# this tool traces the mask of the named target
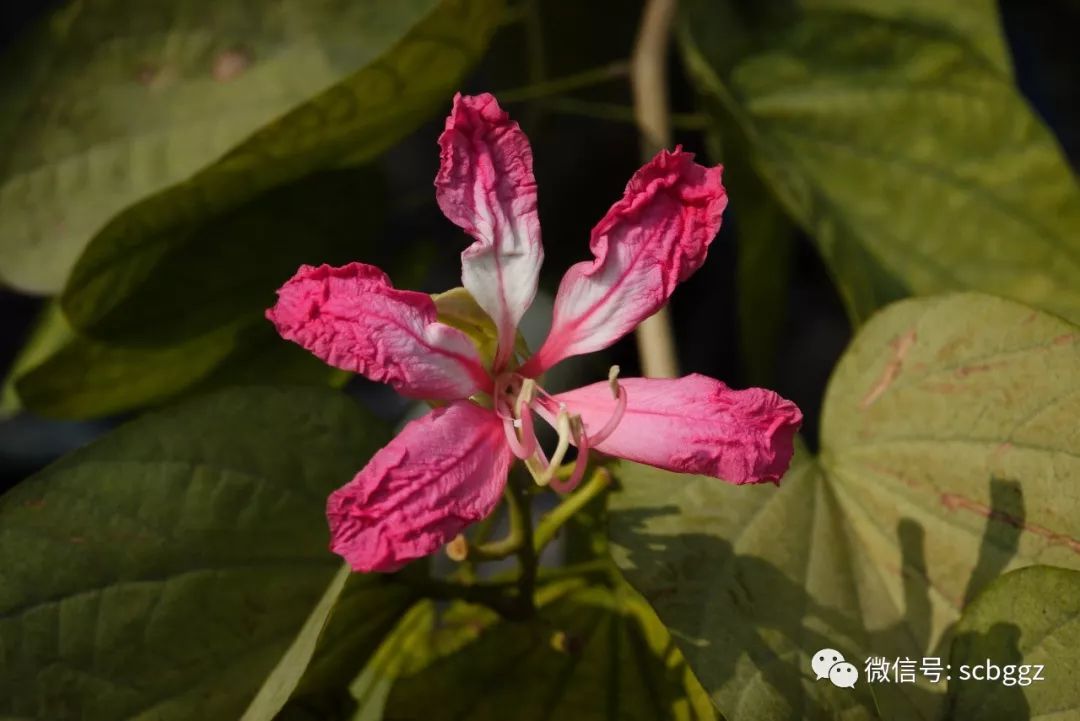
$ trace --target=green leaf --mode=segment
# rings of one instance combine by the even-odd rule
[[[117,246],[109,260],[89,271],[81,264],[60,302],[78,329],[97,339],[120,344],[145,346],[178,343],[240,320],[262,321],[264,312],[276,301],[275,291],[303,264],[342,265],[355,259],[384,266],[392,257],[382,243],[386,199],[381,174],[371,167],[318,173],[272,189],[217,216],[208,217],[184,234],[157,239],[162,242],[127,253]],[[95,314],[97,322],[87,325],[80,322]],[[86,281],[99,295],[78,284]]]
[[[981,54],[983,58],[1004,74],[1011,72],[1011,62],[1002,29],[996,0],[962,0],[958,2],[942,3],[937,0],[875,0],[871,3],[864,0],[799,0],[800,7],[808,11],[834,11],[865,15],[870,17],[915,24],[947,33],[970,45]]]
[[[484,47],[501,12],[501,0],[442,0],[393,48],[349,78],[268,125],[205,170],[117,216],[94,239],[79,260],[64,290],[64,310],[75,326],[94,335],[121,334],[112,314],[124,315],[123,302],[134,289],[151,282],[164,257],[184,245],[186,238],[272,187],[298,179],[318,169],[361,163],[376,157],[441,108],[448,107],[451,94]]]
[[[772,719],[811,717],[878,718],[899,719],[935,719],[944,689],[931,683],[875,685],[873,701],[864,678],[852,691],[814,680],[808,659],[821,648],[838,649],[861,670],[868,656],[891,658],[942,656],[963,606],[1003,571],[1037,563],[1080,569],[1080,442],[1074,428],[1080,412],[1080,330],[1059,319],[1006,300],[967,294],[901,302],[876,315],[859,333],[831,378],[824,405],[820,461],[801,448],[780,486],[734,487],[714,479],[673,474],[624,462],[615,472],[624,489],[611,495],[614,555],[629,579],[652,604],[721,711],[735,718]]]
[[[852,2],[833,0],[812,3],[798,16],[758,21],[753,38],[736,56],[719,42],[730,33],[729,17],[704,0],[687,2],[680,33],[688,66],[718,124],[730,115],[748,137],[754,164],[791,215],[815,238],[854,320],[862,323],[874,309],[902,296],[965,289],[994,292],[1080,321],[1080,189],[1056,142],[1027,105],[1007,75],[964,37],[909,7],[930,5],[916,0],[886,6],[909,10],[877,13],[836,10]],[[942,15],[957,3],[939,4]]]
[[[66,419],[89,419],[121,413],[170,400],[184,392],[233,385],[289,384],[296,385],[338,385],[349,375],[330,367],[297,346],[282,340],[266,320],[229,325],[183,342],[161,346],[117,346],[77,336],[59,313],[52,315],[58,348],[50,348],[44,359],[15,370],[11,380],[17,399],[24,408],[43,416]]]
[[[949,685],[946,718],[958,721],[969,719],[1011,721],[1015,719],[1059,719],[1076,716],[1080,709],[1080,572],[1044,565],[1017,570],[1003,576],[982,592],[966,610],[957,627],[949,662],[953,679]],[[989,676],[988,661],[1000,668],[998,681],[959,679],[961,664],[984,666],[983,679]]]
[[[242,717],[242,721],[258,721],[279,718],[279,712],[290,713],[314,709],[326,700],[342,693],[353,675],[357,662],[366,658],[377,647],[383,649],[389,632],[405,622],[410,594],[389,588],[372,578],[350,572],[348,565],[342,565],[286,652],[266,679]],[[405,574],[422,570],[421,566],[400,572]],[[379,602],[391,597],[395,602]]]
[[[538,592],[539,614],[532,622],[501,622],[490,610],[461,604],[453,606],[439,618],[429,613],[414,619],[408,639],[398,639],[398,653],[413,654],[395,668],[384,663],[383,673],[403,673],[394,684],[385,707],[385,719],[506,719],[508,708],[520,720],[567,717],[577,719],[715,719],[714,710],[661,624],[644,601],[625,584],[613,588],[586,585],[580,578],[542,586]]]
[[[32,331],[13,362],[0,390],[0,419],[8,417],[22,409],[24,404],[16,389],[16,382],[19,377],[41,363],[60,348],[70,341],[73,335],[57,303],[50,302],[43,307],[35,321]]]
[[[57,719],[238,719],[266,676],[284,655],[339,569],[339,560],[326,551],[325,497],[355,473],[386,437],[386,431],[346,398],[327,390],[262,388],[229,390],[144,417],[70,456],[0,496],[0,642],[4,671],[0,676],[0,717]],[[362,659],[412,600],[412,593],[374,577],[349,579],[358,600],[349,615],[360,630],[348,642]]]
[[[271,721],[289,700],[299,684],[315,653],[328,621],[351,574],[350,568],[343,563],[335,575],[289,647],[262,685],[241,718],[241,721]]]
[[[271,187],[317,170],[372,157],[421,122],[435,105],[444,101],[485,45],[500,9],[498,0],[303,1],[285,0],[270,8],[196,0],[176,0],[165,5],[125,0],[111,4],[72,3],[51,16],[4,60],[8,72],[0,78],[0,103],[6,110],[0,129],[0,264],[3,280],[27,291],[58,291],[85,245],[105,227],[104,240],[85,262],[92,267],[108,262],[120,243],[130,253],[136,245],[144,262],[161,254],[170,237]]]
[[[272,190],[218,218],[210,220],[160,259],[148,283],[129,289],[125,297],[117,281],[117,303],[111,330],[122,338],[108,342],[73,332],[61,314],[49,314],[49,324],[63,327],[48,347],[28,355],[13,371],[13,384],[24,405],[40,414],[65,418],[93,418],[161,402],[193,388],[256,383],[328,384],[340,382],[349,376],[279,338],[263,314],[275,301],[275,290],[304,263],[342,264],[358,259],[389,268],[393,276],[411,275],[426,262],[382,247],[380,200],[383,194],[380,174],[364,168],[320,173]]]
[[[437,607],[433,601],[423,600],[414,605],[401,619],[349,686],[350,693],[357,705],[351,721],[382,721],[387,701],[395,680],[407,670],[417,674],[440,653],[447,655],[452,651],[446,646],[451,643],[455,644],[454,650],[473,640],[484,627],[459,623],[440,626]],[[448,615],[453,616],[466,609],[475,616],[479,613],[475,608],[464,606],[453,606],[448,609]],[[490,624],[490,617],[484,617]]]

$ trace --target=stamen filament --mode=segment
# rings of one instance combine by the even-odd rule
[[[538,485],[548,485],[554,477],[558,467],[562,464],[563,459],[569,449],[572,431],[571,417],[564,407],[560,407],[556,422],[556,429],[559,435],[557,447],[540,476],[534,474],[534,478]]]
[[[529,440],[530,436],[526,436],[526,441],[524,444],[519,440],[514,419],[505,416],[503,420],[503,425],[508,444],[515,456],[521,459],[526,459],[533,455],[527,444]],[[533,434],[531,438],[536,438]]]
[[[590,443],[579,416],[572,417],[571,425],[576,444],[578,448],[578,453],[571,476],[565,481],[555,478],[551,481],[551,485],[558,493],[569,493],[576,489],[583,477],[587,467]]]
[[[618,383],[619,366],[613,365],[609,371],[609,383],[613,396],[616,400],[616,406],[611,416],[603,427],[596,433],[588,437],[588,443],[592,446],[597,446],[609,437],[615,430],[623,418],[627,405],[627,394],[625,388]]]
[[[539,485],[539,478],[549,469],[550,464],[546,454],[541,446],[537,443],[533,456],[525,461],[525,465],[532,475]]]

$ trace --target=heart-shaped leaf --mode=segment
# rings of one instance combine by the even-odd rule
[[[624,490],[612,495],[612,532],[616,558],[630,580],[654,606],[721,711],[736,721],[823,717],[906,719],[935,719],[945,683],[868,684],[865,677],[853,689],[837,688],[811,672],[810,659],[821,648],[836,649],[863,672],[868,657],[901,658],[945,657],[951,627],[974,594],[1005,570],[1038,563],[1080,569],[1080,442],[1074,420],[1080,416],[1080,330],[1066,322],[1007,300],[969,294],[900,302],[877,315],[862,329],[834,372],[826,397],[819,460],[801,449],[780,486],[733,487],[710,478],[681,476],[624,462],[617,471]]]
[[[798,12],[784,13],[773,3],[739,5],[692,0],[684,4],[681,38],[687,62],[720,131],[730,117],[747,137],[755,166],[778,199],[816,240],[854,321],[863,322],[874,309],[903,296],[969,289],[1010,297],[1080,322],[1080,188],[1057,144],[1020,95],[1007,74],[972,42],[973,27],[997,25],[994,3],[937,3],[937,14],[927,12],[931,2],[854,3],[849,0],[806,0]],[[740,12],[750,15],[739,44],[728,42]],[[955,26],[942,19],[956,13]]]

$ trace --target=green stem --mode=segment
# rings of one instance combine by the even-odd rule
[[[539,577],[545,581],[549,581],[567,577],[600,575],[608,577],[617,572],[610,557],[605,557],[561,567],[539,569]]]
[[[455,575],[466,582],[473,582],[477,581],[476,563],[479,559],[470,554],[474,546],[481,546],[485,544],[490,536],[496,520],[500,514],[494,511],[477,524],[470,540],[466,541],[466,556]]]
[[[535,613],[534,593],[538,564],[538,556],[533,543],[528,541],[533,537],[531,497],[523,484],[532,482],[522,478],[522,475],[516,473],[511,475],[508,482],[509,496],[509,509],[512,527],[520,528],[522,536],[517,552],[520,569],[517,586],[517,598],[518,608],[523,617],[528,617]]]
[[[457,600],[485,606],[507,619],[517,619],[524,618],[515,591],[515,582],[472,583],[456,582],[442,579],[426,578],[419,579],[398,576],[390,578],[407,586],[425,598],[437,600]]]
[[[528,536],[520,513],[515,511],[518,501],[513,490],[513,481],[508,482],[505,494],[509,519],[509,530],[506,536],[499,540],[485,543],[481,542],[469,546],[466,555],[466,560],[479,561],[499,560],[514,554],[524,545]]]
[[[595,468],[587,481],[580,487],[540,520],[533,536],[533,550],[538,554],[552,541],[557,533],[571,518],[605,490],[611,484],[611,474],[605,467]]]
[[[625,77],[628,73],[628,64],[624,61],[618,61],[559,78],[532,83],[526,86],[497,92],[496,95],[501,103],[514,103],[540,99],[563,94],[607,82],[614,79]]]
[[[509,482],[503,496],[508,510],[509,528],[507,535],[499,540],[489,542],[486,540],[494,524],[497,513],[492,514],[479,523],[471,541],[461,535],[454,542],[464,544],[456,549],[463,554],[457,557],[448,551],[448,555],[455,560],[460,560],[464,568],[471,568],[473,563],[494,560],[500,560],[518,552],[521,546],[525,544],[527,538],[526,531],[520,514],[513,511],[516,501]]]
[[[587,117],[616,122],[629,123],[636,123],[633,109],[627,106],[611,103],[580,100],[575,98],[557,97],[544,100],[544,106],[554,112]],[[699,131],[708,127],[708,119],[704,114],[696,113],[672,113],[670,117],[672,127],[686,131]]]
[[[527,77],[530,85],[541,85],[548,80],[547,60],[543,34],[543,24],[538,0],[522,0],[522,27],[524,34],[524,46],[527,62]],[[530,136],[539,132],[539,127],[543,113],[541,108],[535,105],[530,105],[525,108],[521,118],[522,126]]]
[[[547,77],[547,62],[545,49],[543,41],[543,29],[538,0],[523,0],[521,11],[523,15],[522,19],[526,37],[526,46],[528,54],[528,72],[531,82],[541,82]]]

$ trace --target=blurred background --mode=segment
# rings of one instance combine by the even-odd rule
[[[533,347],[542,338],[552,293],[564,269],[587,256],[587,235],[640,163],[639,133],[633,122],[630,91],[625,69],[640,19],[641,5],[630,0],[544,0],[513,6],[461,88],[465,92],[493,91],[525,128],[533,144],[546,252],[542,294],[525,329]],[[826,379],[853,330],[841,298],[811,238],[789,222],[782,232],[790,236],[765,266],[776,276],[740,280],[740,237],[744,220],[739,202],[733,202],[706,265],[674,295],[672,314],[682,372],[702,372],[738,387],[764,383],[797,402],[807,415],[805,438],[813,446]],[[351,209],[347,214],[313,213],[326,219],[335,243],[313,242],[310,252],[290,253],[281,270],[299,259],[310,263],[376,257],[401,285],[435,293],[458,284],[461,233],[439,213],[431,186],[438,160],[436,141],[450,96],[436,103],[438,110],[374,160],[374,172],[324,171],[317,179],[324,189],[297,188],[303,206],[337,200]],[[98,377],[93,362],[73,355],[51,371],[65,382],[41,395],[28,386],[22,400],[11,397],[12,366],[46,312],[50,295],[9,287],[0,291],[0,364],[9,380],[5,417],[0,423],[0,488],[8,487],[74,447],[80,446],[133,413],[199,386],[179,369],[138,364]],[[999,9],[1019,89],[1054,133],[1075,169],[1080,149],[1080,61],[1075,34],[1080,25],[1080,4],[1071,0],[1001,0]],[[17,52],[49,14],[63,9],[61,2],[24,2],[0,6],[0,48],[6,56],[0,75],[9,87],[33,80],[35,66]],[[720,161],[680,52],[671,47],[669,79],[677,142],[712,162]],[[619,363],[625,376],[640,372],[633,340],[628,337],[603,357],[562,368],[559,383],[571,385],[598,377],[608,363]],[[409,410],[395,395],[353,378],[346,388],[385,418],[398,419]],[[136,387],[132,395],[100,402],[84,394],[100,387]],[[598,71],[600,76],[579,87],[544,87],[543,82]],[[138,391],[143,373],[153,375],[148,392]],[[272,302],[271,284],[260,290],[264,306]],[[752,15],[754,2],[730,4]],[[257,239],[264,230],[240,223]],[[254,370],[233,377],[258,381]],[[236,56],[241,66],[249,60],[242,49]],[[23,121],[36,122],[33,114],[23,110]],[[197,272],[186,287],[198,288]],[[744,311],[753,304],[753,321]],[[302,236],[306,220],[295,228]]]

